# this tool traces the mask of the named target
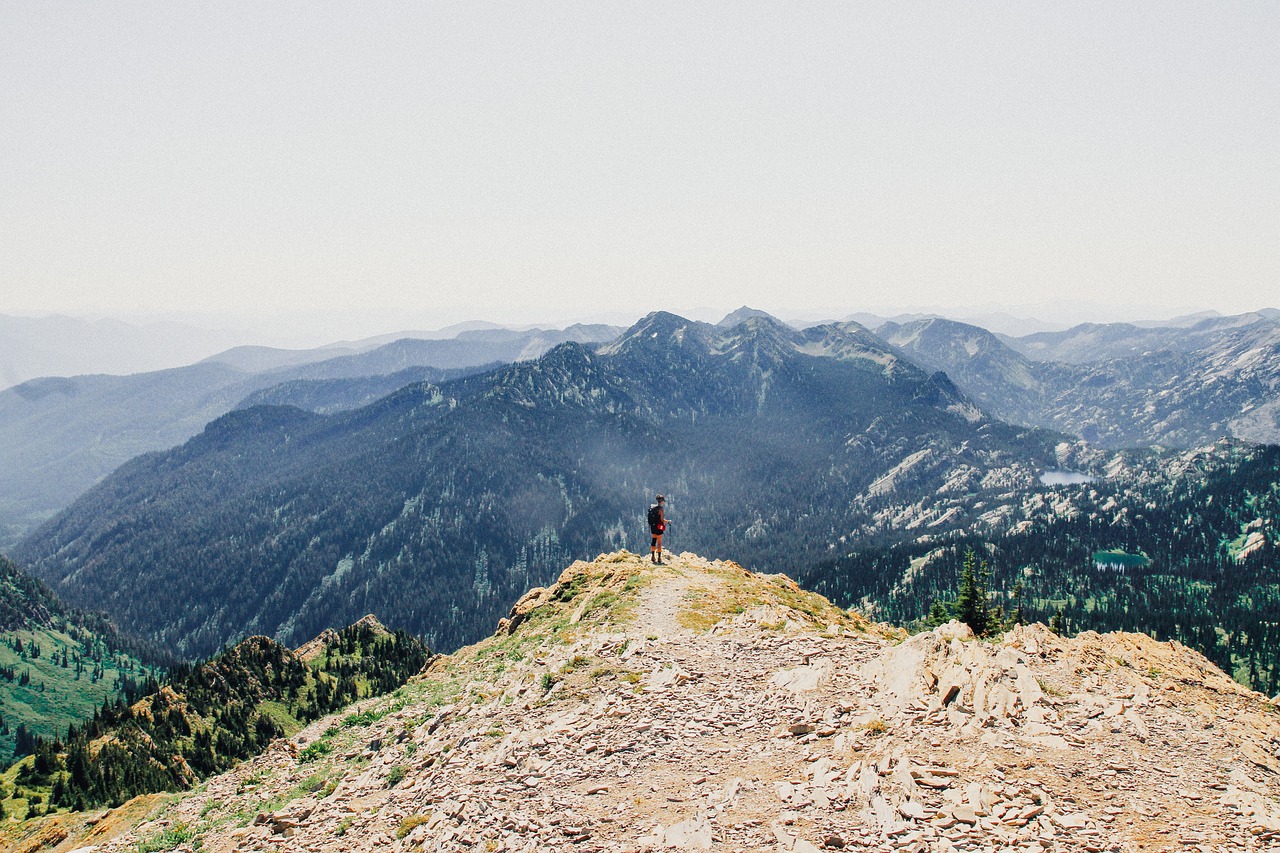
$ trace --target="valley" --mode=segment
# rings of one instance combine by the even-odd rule
[[[29,755],[34,739],[61,736],[69,725],[78,725],[103,705],[122,696],[132,696],[174,662],[173,657],[152,646],[124,636],[104,617],[67,608],[46,587],[0,556],[0,766],[6,766],[16,753]]]
[[[1194,449],[1163,449],[1152,425],[1123,407],[1080,409],[1101,375],[1121,363],[1037,363],[995,336],[941,319],[869,329],[851,321],[797,329],[745,308],[717,326],[657,312],[607,342],[551,341],[487,331],[512,364],[418,366],[425,342],[393,341],[367,352],[281,366],[282,354],[241,350],[199,370],[227,377],[247,366],[275,367],[212,392],[229,409],[177,446],[140,455],[122,465],[12,550],[49,588],[8,563],[8,627],[0,653],[0,746],[25,755],[0,780],[0,807],[45,831],[77,824],[74,815],[190,788],[247,760],[348,704],[398,688],[429,660],[425,645],[447,653],[480,641],[530,586],[499,631],[515,632],[548,595],[573,602],[581,590],[552,582],[572,560],[643,545],[643,508],[655,491],[666,492],[676,547],[718,552],[749,569],[781,569],[833,603],[813,604],[837,625],[866,616],[920,631],[925,615],[954,599],[966,555],[978,554],[990,572],[983,594],[1009,622],[1052,622],[1063,635],[1124,630],[1180,642],[1246,685],[1271,694],[1280,689],[1279,459],[1276,446],[1219,437]],[[1132,364],[1208,364],[1205,347],[1267,339],[1264,318],[1192,327],[1192,342],[1168,332],[1109,330],[1105,345]],[[1221,376],[1231,404],[1265,410],[1271,387],[1264,347]],[[1168,391],[1155,392],[1201,420],[1185,436],[1211,440],[1229,421]],[[1023,349],[1079,354],[1083,332],[1037,335]],[[1114,439],[1088,441],[1070,434],[1079,424],[1053,409],[1072,392],[1081,418]],[[137,413],[139,380],[130,378],[99,398]],[[325,762],[346,722],[328,723],[305,760]],[[380,625],[353,645],[333,625],[378,625],[367,612],[397,627],[394,645]],[[714,616],[665,616],[661,634],[716,625]],[[657,831],[688,840],[716,831],[684,821]],[[297,790],[322,798],[340,782],[328,775]],[[14,390],[29,397],[62,393],[42,379]],[[552,687],[578,667],[568,664],[540,680]],[[198,389],[181,370],[165,380],[187,391]],[[1132,386],[1125,406],[1154,410]],[[356,729],[378,721],[360,711],[346,717]],[[608,587],[591,601],[612,603],[622,592]],[[783,831],[793,849],[803,849],[803,833]],[[292,819],[270,815],[265,825],[276,830]],[[708,564],[685,554],[695,575]],[[571,616],[573,626],[600,603]]]
[[[94,601],[128,629],[189,656],[202,656],[237,638],[259,632],[294,643],[371,611],[445,651],[474,640],[526,588],[546,581],[566,559],[632,544],[643,532],[641,512],[659,489],[672,496],[673,535],[682,547],[715,547],[750,566],[773,560],[791,569],[824,558],[852,531],[865,544],[900,535],[883,517],[888,508],[938,493],[948,503],[934,529],[941,533],[971,519],[983,500],[1033,487],[1040,471],[1086,457],[1061,435],[1006,425],[982,415],[945,377],[920,370],[856,324],[795,330],[767,317],[723,329],[655,313],[605,347],[564,344],[538,359],[437,385],[410,385],[367,407],[326,417],[287,407],[257,407],[222,417],[180,448],[139,458],[122,467],[18,548],[15,555],[72,602]],[[228,592],[213,602],[201,593],[210,585]]]

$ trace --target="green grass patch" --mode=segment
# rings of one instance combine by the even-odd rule
[[[341,727],[346,728],[361,727],[370,725],[384,717],[389,711],[389,709],[380,711],[370,710],[350,714],[343,718],[341,722]]]
[[[299,755],[299,762],[304,763],[313,762],[332,753],[334,748],[332,743],[323,738],[312,743],[303,749]]]
[[[0,667],[14,668],[15,680],[0,679],[0,708],[10,732],[0,736],[0,767],[13,757],[14,735],[20,723],[35,734],[50,738],[64,736],[69,724],[79,725],[108,699],[116,695],[120,679],[125,676],[140,681],[156,671],[121,653],[107,654],[102,648],[92,649],[61,631],[19,629],[0,633]],[[96,668],[101,675],[97,678],[92,677]],[[81,666],[76,665],[77,654],[81,659]]]
[[[133,853],[164,853],[172,850],[185,843],[192,841],[195,837],[194,830],[184,824],[179,823],[164,829],[158,834],[137,842],[132,849]]]
[[[324,773],[315,773],[305,779],[297,786],[303,794],[308,794],[323,790],[329,783],[328,775]]]
[[[276,700],[265,700],[259,704],[258,709],[284,730],[286,737],[291,737],[304,727],[303,723],[291,714],[286,703]]]
[[[587,574],[578,574],[571,578],[568,583],[560,586],[554,595],[554,600],[562,602],[570,602],[576,597],[583,587],[588,579]]]

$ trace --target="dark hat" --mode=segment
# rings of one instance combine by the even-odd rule
[[[655,500],[658,502],[665,502],[665,497],[660,494],[656,496]]]

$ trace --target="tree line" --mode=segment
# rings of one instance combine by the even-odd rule
[[[104,702],[86,722],[70,726],[64,738],[29,738],[24,742],[33,756],[20,767],[16,782],[30,790],[48,790],[48,808],[79,810],[104,805],[116,806],[141,793],[182,790],[263,751],[270,742],[303,724],[335,711],[359,699],[393,690],[422,669],[431,655],[423,643],[402,631],[391,633],[366,625],[352,625],[338,632],[311,666],[287,648],[265,637],[252,637],[200,664],[175,666],[163,680],[151,679],[134,691]],[[288,708],[284,715],[268,710],[267,703]]]
[[[1065,487],[1054,491],[1061,503],[1027,515],[1026,522],[998,535],[974,536],[960,531],[928,541],[864,549],[819,564],[800,574],[800,582],[841,604],[865,606],[877,617],[906,624],[917,623],[956,594],[970,550],[989,564],[991,601],[1008,609],[1016,605],[1028,621],[1054,622],[1066,632],[1122,630],[1147,633],[1161,640],[1176,640],[1202,653],[1240,682],[1270,695],[1280,692],[1280,536],[1280,447],[1264,447],[1227,466],[1200,475]],[[1147,564],[1122,570],[1097,568],[1093,554],[1109,548],[1147,557]],[[1256,548],[1245,554],[1241,545],[1253,531],[1260,534]]]

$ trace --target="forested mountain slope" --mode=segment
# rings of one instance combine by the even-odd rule
[[[167,659],[137,642],[120,636],[115,627],[102,617],[68,608],[40,581],[27,574],[9,560],[0,555],[0,767],[4,767],[16,752],[29,752],[35,736],[51,737],[91,714],[95,708],[158,672]]]
[[[430,651],[412,636],[387,631],[374,617],[369,616],[339,631],[328,631],[296,652],[264,637],[252,637],[200,664],[176,666],[159,681],[152,678],[126,698],[106,703],[52,736],[38,738],[31,755],[9,773],[15,784],[7,799],[0,793],[0,808],[17,815],[119,805],[139,794],[187,789],[199,781],[261,752],[274,740],[358,700],[388,693],[419,672],[430,658]]]
[[[464,368],[446,371],[428,367],[409,367],[389,374],[325,379],[295,379],[270,386],[249,394],[236,405],[237,410],[263,405],[274,406],[289,406],[320,414],[331,414],[368,405],[408,385],[439,382],[473,373],[496,369],[503,365],[496,363],[471,369]]]
[[[1243,683],[1274,696],[1280,688],[1280,447],[1224,442],[1205,449],[1174,454],[1130,453],[1116,456],[1107,467],[1107,478],[1025,495],[1018,505],[1004,508],[963,537],[948,541],[905,541],[889,548],[865,548],[800,573],[800,582],[844,605],[855,603],[888,620],[904,624],[929,612],[931,603],[953,594],[966,550],[975,549],[993,568],[992,586],[1007,613],[1020,610],[1026,619],[1049,622],[1059,613],[1065,630],[1123,630],[1148,632],[1161,640],[1177,640],[1201,652]]]
[[[643,510],[657,490],[669,494],[674,546],[717,550],[751,565],[771,559],[784,566],[805,566],[848,542],[899,537],[888,517],[904,515],[941,533],[981,511],[981,501],[1032,486],[1038,473],[1072,452],[1058,435],[1012,427],[987,419],[943,377],[922,372],[856,324],[825,326],[800,332],[764,317],[725,330],[660,313],[641,321],[619,340],[597,349],[566,343],[539,359],[436,386],[409,386],[365,408],[325,417],[289,408],[262,407],[231,413],[177,450],[135,458],[24,543],[20,552],[39,574],[76,601],[94,601],[134,631],[194,657],[231,640],[257,632],[293,642],[371,611],[447,650],[476,637],[527,587],[543,582],[568,558],[644,543]]]
[[[576,325],[564,330],[474,330],[454,339],[392,341],[365,352],[324,357],[340,350],[326,348],[293,355],[305,363],[282,364],[289,351],[278,351],[271,357],[238,349],[187,367],[123,376],[97,375],[35,379],[0,392],[0,547],[10,546],[121,464],[141,453],[171,448],[199,432],[208,423],[245,401],[287,403],[326,412],[362,405],[412,381],[439,381],[500,363],[535,357],[563,340],[606,341],[617,335],[613,327]]]

